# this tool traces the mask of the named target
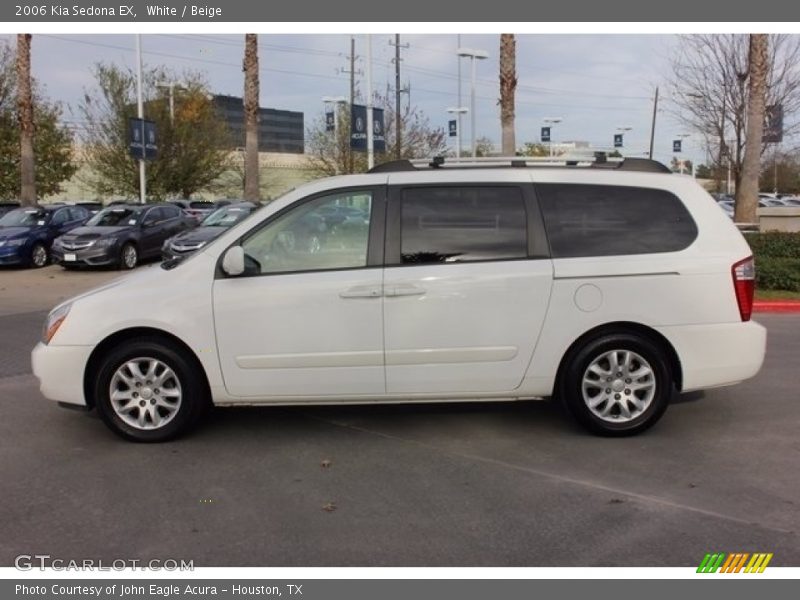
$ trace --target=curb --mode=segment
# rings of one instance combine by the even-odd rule
[[[756,312],[793,313],[800,313],[800,301],[794,300],[776,300],[774,301],[755,301],[753,304],[753,311]]]

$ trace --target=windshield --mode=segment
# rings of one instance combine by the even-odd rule
[[[215,211],[203,220],[201,226],[207,226],[230,227],[239,222],[250,214],[250,209],[243,207],[224,207]]]
[[[125,226],[136,225],[143,211],[136,210],[128,207],[111,207],[103,210],[99,212],[86,223],[87,226]]]
[[[28,227],[40,225],[45,225],[49,220],[49,213],[45,210],[33,208],[26,208],[13,210],[4,215],[0,220],[0,226],[5,226],[9,227],[18,226],[26,226]]]

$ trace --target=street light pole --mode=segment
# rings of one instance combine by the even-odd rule
[[[684,174],[684,162],[683,158],[680,158],[679,161],[680,174]],[[682,134],[677,134],[676,138],[677,137],[681,139],[681,140],[685,140],[686,138],[690,137],[690,134],[684,134],[686,133]],[[681,146],[681,152],[682,156],[684,154],[683,149]]]
[[[622,133],[623,137],[624,135],[624,134],[632,130],[632,127],[624,126],[622,127],[617,127],[617,131]],[[624,137],[622,139],[622,143],[620,147],[620,148],[624,148]],[[616,145],[615,146],[614,150],[617,150]],[[622,154],[622,151],[618,153]]]
[[[460,127],[459,123],[461,114],[468,112],[467,108],[458,106],[460,107],[451,107],[446,109],[448,113],[457,115],[456,132],[456,158],[460,160],[461,136]]]
[[[176,91],[179,91],[187,89],[173,81],[171,81],[167,83],[157,83],[155,87],[169,90],[168,91],[169,107],[170,123],[174,124],[175,109],[174,100],[174,95]]]
[[[142,61],[141,38],[141,34],[136,34],[137,78],[137,114],[139,119],[142,120],[144,116],[143,91],[142,88]],[[139,160],[140,203],[143,204],[146,202],[146,178],[144,154],[145,142],[144,132],[142,131],[141,139],[142,141],[142,155]]]
[[[374,168],[374,143],[373,120],[372,78],[372,56],[371,35],[366,33],[366,41],[367,45],[366,56],[367,99],[366,107],[367,117],[367,141],[368,169]]]
[[[481,50],[465,48],[459,48],[458,53],[459,57],[469,57],[471,60],[471,95],[470,99],[471,125],[471,134],[472,156],[474,159],[477,154],[476,123],[475,95],[476,91],[476,60],[479,60],[488,58],[488,52]]]
[[[550,132],[549,153],[552,158],[554,156],[553,139],[553,128],[552,126],[563,121],[562,117],[556,117],[554,118],[546,118],[542,121],[550,126],[551,130]]]
[[[651,130],[650,143],[648,159],[653,159],[654,141],[656,125],[656,121],[658,106],[659,89],[660,88],[656,87],[653,108],[653,112]]]

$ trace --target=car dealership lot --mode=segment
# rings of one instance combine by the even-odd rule
[[[60,558],[183,558],[201,566],[226,565],[325,566],[329,565],[536,566],[638,565],[692,566],[708,551],[774,552],[773,565],[800,565],[800,480],[798,476],[800,409],[796,387],[800,338],[800,315],[756,315],[770,333],[767,361],[758,377],[741,385],[677,399],[654,430],[633,438],[603,439],[584,434],[551,403],[219,409],[199,431],[179,441],[158,445],[134,445],[118,439],[95,418],[60,408],[42,398],[30,370],[29,352],[38,337],[46,310],[65,297],[118,276],[118,271],[60,273],[58,266],[36,271],[2,270],[0,278],[0,382],[0,472],[5,497],[0,513],[0,565],[10,565],[18,554],[47,554]]]

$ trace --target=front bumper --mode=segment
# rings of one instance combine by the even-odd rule
[[[162,261],[170,260],[177,258],[184,258],[193,254],[200,249],[181,252],[178,252],[169,247],[166,248],[162,247],[161,253]]]
[[[87,248],[72,250],[54,246],[51,252],[52,261],[64,265],[87,266],[102,266],[116,263],[118,260],[118,255],[117,244],[111,246],[97,247],[92,246]]]
[[[5,245],[0,248],[0,265],[17,265],[26,262],[25,255],[24,246],[9,246]]]
[[[93,348],[92,346],[61,346],[45,345],[40,341],[31,353],[32,369],[35,376],[39,379],[41,393],[48,399],[62,403],[81,406],[87,405],[84,393],[83,382],[86,365]]]

